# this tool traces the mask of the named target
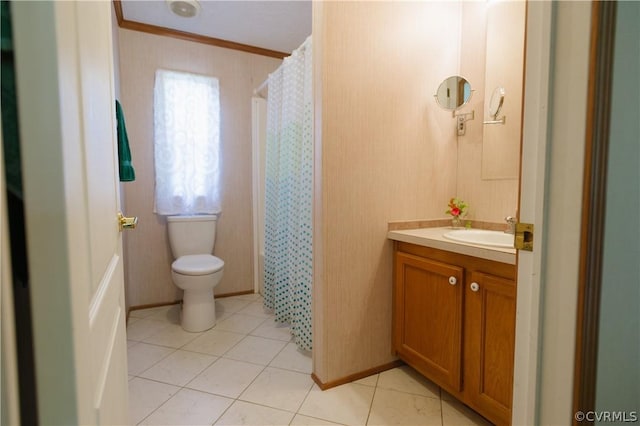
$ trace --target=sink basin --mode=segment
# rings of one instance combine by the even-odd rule
[[[514,248],[514,235],[499,231],[482,230],[472,229],[465,229],[463,230],[455,230],[444,233],[442,237],[455,241],[488,246],[506,248]]]

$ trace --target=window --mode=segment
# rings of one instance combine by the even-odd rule
[[[220,211],[219,192],[219,150],[220,128],[219,82],[216,78],[180,72],[157,70],[156,75],[154,97],[154,147],[155,169],[155,212],[162,215],[216,213]]]

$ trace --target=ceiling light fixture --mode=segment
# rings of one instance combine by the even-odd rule
[[[196,16],[200,10],[200,5],[198,0],[166,0],[170,10],[175,14],[179,16],[188,18]]]

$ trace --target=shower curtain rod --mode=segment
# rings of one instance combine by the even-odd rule
[[[266,88],[268,88],[268,82],[269,78],[267,78],[258,88],[254,90],[254,96],[260,96],[260,92],[264,90]]]
[[[305,40],[292,54],[292,55],[297,52],[302,52],[308,47],[311,42],[312,36],[308,36]],[[254,96],[258,96],[261,97],[260,92],[264,90],[266,88],[268,88],[268,83],[269,77],[267,77],[263,83],[256,89],[254,91]]]

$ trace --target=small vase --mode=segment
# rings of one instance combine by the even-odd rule
[[[459,229],[463,227],[462,224],[462,220],[459,216],[455,216],[453,217],[452,218],[452,228],[455,229]]]

